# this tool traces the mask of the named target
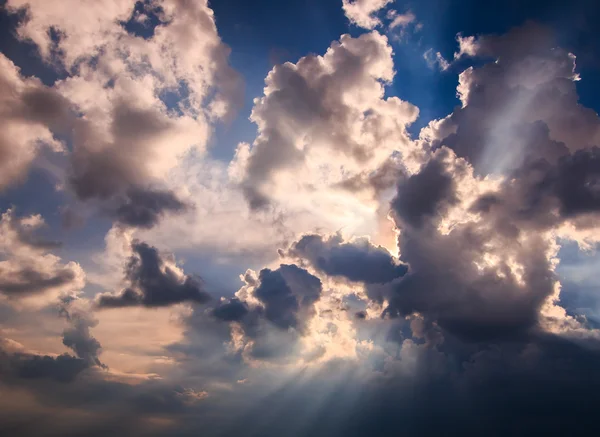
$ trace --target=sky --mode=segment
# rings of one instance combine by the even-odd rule
[[[600,4],[594,1],[358,0],[0,0],[0,434],[30,436],[328,436],[513,436],[593,435],[600,392],[600,254],[600,30]]]

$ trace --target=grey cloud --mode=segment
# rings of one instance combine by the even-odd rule
[[[327,238],[314,234],[304,236],[294,243],[286,254],[308,261],[317,269],[331,276],[340,276],[352,281],[370,283],[386,283],[403,276],[407,271],[407,266],[397,262],[387,250],[382,247],[373,245],[367,240],[358,240],[346,243],[341,236],[337,235]]]
[[[261,270],[257,278],[246,275],[246,287],[245,293],[238,292],[237,297],[229,300],[223,300],[210,311],[212,318],[218,321],[229,323],[235,322],[243,331],[244,341],[248,346],[244,351],[245,358],[274,362],[284,362],[291,359],[299,338],[307,333],[308,323],[316,313],[315,304],[322,296],[322,284],[320,279],[312,275],[308,271],[293,264],[282,264],[277,270],[265,269]],[[258,305],[247,302],[250,297],[258,301]]]
[[[457,203],[455,182],[452,174],[441,161],[448,153],[442,149],[435,159],[430,160],[420,171],[399,184],[397,196],[392,202],[392,210],[396,215],[400,228],[403,223],[419,228],[428,222],[437,222],[448,206]]]
[[[74,351],[77,357],[85,361],[89,366],[107,367],[100,361],[99,356],[102,347],[99,341],[91,335],[90,329],[96,326],[98,322],[92,316],[89,312],[72,307],[72,303],[77,299],[63,298],[59,313],[69,322],[70,326],[63,331],[63,344]]]
[[[575,82],[575,57],[566,51],[558,48],[549,29],[531,22],[500,36],[483,36],[478,38],[476,56],[496,60],[477,68],[471,67],[461,74],[458,92],[463,104],[436,126],[435,133],[426,143],[435,148],[444,145],[454,150],[458,156],[467,158],[477,173],[484,175],[491,173],[505,174],[515,170],[528,160],[543,158],[553,162],[567,153],[600,144],[600,120],[594,111],[579,104]]]
[[[0,104],[2,108],[0,115],[0,191],[25,179],[30,166],[43,145],[50,145],[54,150],[59,146],[50,129],[60,132],[65,133],[70,124],[69,106],[67,101],[54,90],[44,86],[37,78],[23,78],[19,69],[7,58],[0,53]]]
[[[432,167],[428,165],[399,188],[398,198],[392,202],[397,224],[403,230],[398,242],[402,260],[410,265],[409,273],[386,289],[372,287],[369,291],[372,297],[379,301],[386,295],[389,303],[386,313],[393,316],[418,313],[438,322],[441,327],[466,339],[486,339],[504,336],[522,335],[536,325],[542,303],[553,293],[556,279],[551,263],[547,258],[548,244],[540,234],[520,232],[516,222],[511,223],[522,242],[510,233],[503,233],[494,214],[487,214],[478,222],[457,223],[446,235],[435,227],[421,225],[423,218],[436,211],[436,203],[448,197],[446,187],[452,183],[450,170],[439,163]],[[523,267],[520,276],[509,266],[512,258]],[[486,253],[498,258],[495,265],[487,265],[485,261]],[[402,196],[415,199],[415,203],[401,201]],[[412,227],[403,226],[406,219]],[[410,185],[411,179],[421,181]],[[446,178],[440,179],[440,174],[447,174]],[[421,196],[422,189],[429,194]],[[429,201],[424,208],[420,203]]]
[[[42,293],[48,290],[67,285],[74,282],[76,278],[75,272],[69,268],[61,268],[55,271],[49,272],[34,270],[26,267],[18,271],[4,271],[0,267],[0,292],[10,296],[26,295],[29,294]]]
[[[380,194],[396,186],[398,181],[405,176],[405,171],[402,164],[401,157],[397,156],[392,156],[387,160],[378,168],[373,171],[362,172],[342,181],[336,185],[336,187],[355,193],[366,190],[372,193],[373,198],[377,199]]]
[[[282,264],[277,270],[263,269],[259,275],[260,284],[256,288],[253,294],[264,306],[264,314],[265,318],[281,329],[295,328],[302,331],[306,322],[314,312],[314,304],[320,297],[322,290],[322,285],[320,280],[298,266]]]
[[[212,312],[213,316],[220,320],[228,322],[241,321],[250,311],[247,304],[243,302],[236,298],[221,302],[214,308]]]
[[[26,297],[54,290],[76,289],[83,286],[83,273],[80,267],[75,263],[61,264],[60,259],[49,253],[50,250],[62,246],[59,242],[49,240],[41,236],[38,232],[46,225],[40,215],[25,217],[18,217],[12,208],[3,213],[0,222],[1,231],[0,246],[0,253],[4,256],[4,260],[0,263],[0,292],[12,298]]]
[[[570,217],[585,213],[600,211],[600,148],[595,147],[588,149],[580,150],[560,160],[556,166],[552,168],[542,182],[540,187],[542,192],[547,191],[557,197],[560,203],[561,214],[566,217]]]
[[[2,219],[8,229],[9,232],[13,233],[16,238],[15,244],[22,245],[42,252],[45,251],[58,248],[62,246],[61,242],[46,239],[37,232],[46,225],[42,222],[32,225],[23,218],[16,215],[14,209],[11,209],[4,213]]]
[[[206,292],[200,279],[189,275],[181,275],[174,270],[156,248],[152,247],[145,243],[137,241],[132,244],[133,253],[125,267],[125,279],[129,286],[116,294],[103,294],[97,297],[97,305],[101,308],[114,308],[132,306],[158,307],[171,305],[183,302],[205,303],[210,300],[210,295]]]
[[[120,101],[116,104],[113,110],[111,127],[114,140],[111,144],[101,144],[91,148],[87,143],[97,143],[100,136],[91,125],[82,120],[78,120],[75,136],[75,145],[71,158],[71,174],[69,180],[74,192],[78,198],[84,201],[95,200],[100,202],[105,212],[119,223],[133,227],[150,228],[156,225],[166,213],[180,213],[185,211],[189,206],[178,198],[176,194],[169,190],[151,187],[153,181],[148,168],[148,163],[157,153],[149,143],[156,137],[167,135],[175,126],[174,122],[156,109],[139,109],[128,103]]]
[[[164,214],[168,212],[175,213],[180,213],[188,209],[189,205],[178,199],[175,194],[169,191],[159,190],[148,190],[132,189],[127,194],[124,201],[116,207],[114,214],[118,222],[127,226],[143,228],[151,228],[157,224]]]
[[[3,353],[0,351],[0,360],[4,361],[8,360],[8,368],[18,377],[28,379],[52,379],[60,382],[67,383],[72,381],[83,371],[90,366],[84,359],[77,358],[67,354],[63,354],[55,357],[44,355],[18,354],[2,357]]]

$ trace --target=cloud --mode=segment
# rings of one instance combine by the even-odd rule
[[[258,126],[259,134],[252,147],[242,143],[232,164],[236,174],[241,174],[241,184],[250,206],[256,209],[263,207],[274,199],[284,198],[288,190],[315,192],[317,181],[323,181],[325,188],[368,170],[374,170],[387,160],[394,149],[410,154],[411,150],[405,127],[416,119],[418,111],[415,107],[394,97],[384,98],[384,84],[390,82],[394,75],[391,49],[385,36],[372,32],[353,38],[344,34],[338,42],[333,43],[324,56],[308,56],[299,60],[297,64],[287,63],[275,67],[267,76],[264,96],[256,101],[251,118]],[[299,202],[305,197],[297,196]]]
[[[339,276],[354,281],[368,283],[386,283],[403,276],[407,272],[407,267],[399,262],[384,248],[380,246],[375,246],[366,238],[352,240],[346,243],[340,234],[336,234],[327,238],[316,234],[305,235],[292,245],[285,255],[299,258],[310,262],[313,267],[329,276]]]
[[[437,222],[436,218],[440,219],[447,207],[457,203],[456,194],[456,189],[453,171],[444,165],[444,159],[448,157],[447,150],[441,149],[434,158],[424,165],[420,172],[416,173],[400,184],[397,197],[392,202],[392,209],[398,219],[396,224],[400,229],[404,229],[404,224],[419,228],[432,221]],[[465,165],[458,161],[458,166]]]
[[[460,33],[455,37],[459,45],[459,51],[454,53],[454,59],[459,59],[463,57],[471,57],[476,55],[479,49],[479,43],[475,36],[471,36],[463,37]]]
[[[176,266],[175,261],[172,257],[161,255],[157,249],[143,242],[133,241],[131,247],[132,253],[125,267],[125,280],[129,286],[116,294],[105,293],[98,296],[96,301],[98,308],[114,308],[136,306],[156,307],[167,306],[183,302],[191,302],[204,303],[210,300],[210,295],[206,292],[200,279],[192,276],[186,275]]]
[[[0,293],[16,303],[28,305],[43,305],[61,294],[76,292],[81,290],[85,284],[85,274],[79,264],[72,262],[64,264],[60,258],[48,252],[60,245],[56,242],[43,239],[35,233],[45,225],[42,216],[16,217],[14,210],[10,209],[2,214],[0,221],[0,228],[2,232],[0,239],[0,253],[5,257],[0,263]]]
[[[424,133],[435,135],[428,140],[431,146],[436,147],[442,144],[452,149],[461,157],[467,158],[479,174],[504,174],[519,167],[527,160],[538,158],[554,160],[570,151],[574,151],[594,145],[599,141],[600,125],[596,113],[578,103],[575,82],[579,78],[575,71],[575,56],[555,46],[546,29],[529,23],[503,36],[479,37],[478,56],[496,59],[476,69],[471,67],[460,74],[457,92],[462,102],[463,107],[435,124],[436,133],[428,129]],[[527,42],[517,44],[517,40]]]
[[[91,335],[90,329],[96,326],[98,322],[91,314],[87,301],[83,301],[75,297],[67,297],[62,299],[60,314],[69,322],[70,326],[63,331],[63,344],[74,351],[77,357],[83,360],[90,366],[106,367],[98,358],[101,349],[101,345],[99,341]]]
[[[247,272],[244,278],[246,285],[237,292],[234,299],[222,301],[212,312],[213,316],[223,321],[241,321],[245,320],[251,323],[255,323],[257,317],[266,319],[274,326],[282,330],[292,329],[302,333],[306,328],[308,322],[315,313],[314,305],[320,298],[322,290],[321,281],[304,269],[292,264],[282,264],[276,270],[266,269],[261,270],[257,276],[252,272]]]
[[[302,320],[310,317],[314,303],[320,298],[321,290],[321,283],[319,279],[311,275],[305,270],[293,265],[281,265],[278,270],[272,271],[268,269],[261,270],[259,277],[259,285],[251,292],[251,296],[257,299],[264,309],[265,318],[281,329],[295,328],[301,331],[303,329]]]
[[[366,29],[373,29],[381,24],[381,20],[375,16],[376,14],[387,5],[393,2],[393,0],[343,0],[342,5],[343,10],[346,16],[353,24]]]
[[[181,201],[171,191],[151,190],[143,190],[133,189],[128,192],[126,199],[118,206],[114,212],[118,222],[124,225],[139,228],[150,228],[158,224],[165,212],[170,212],[181,213],[190,207]]]
[[[33,379],[46,379],[55,380],[62,383],[72,383],[78,375],[87,369],[94,367],[107,368],[98,358],[102,346],[89,332],[97,323],[91,315],[87,307],[87,302],[73,295],[63,295],[59,304],[59,315],[65,318],[69,326],[63,331],[62,340],[63,344],[74,352],[75,356],[65,353],[55,356],[36,353],[27,350],[21,345],[9,339],[0,339],[0,378],[6,381],[14,378]]]
[[[42,378],[53,379],[65,383],[73,381],[75,377],[87,368],[88,364],[82,359],[65,354],[54,357],[46,355],[35,355],[19,353],[11,355],[6,355],[0,351],[0,360],[5,367],[17,377],[28,379],[35,379]]]
[[[36,78],[24,78],[11,60],[0,53],[0,191],[25,180],[27,172],[34,159],[42,147],[46,147],[55,152],[64,152],[64,146],[54,135],[50,128],[60,132],[64,130],[68,112],[68,103],[55,91],[46,87]]]
[[[387,13],[387,18],[391,20],[389,27],[390,30],[400,27],[400,28],[404,28],[416,21],[416,17],[410,10],[403,14],[399,14],[396,10],[392,10]]]
[[[65,123],[59,115],[67,113],[68,129],[62,129],[71,145],[70,168],[66,170],[67,187],[82,201],[92,202],[118,221],[130,226],[150,227],[156,225],[164,212],[181,212],[186,202],[168,186],[167,176],[187,152],[205,152],[214,121],[229,119],[240,105],[243,91],[238,74],[228,65],[229,48],[221,42],[215,26],[213,13],[206,3],[171,0],[152,1],[146,4],[146,9],[158,22],[148,39],[129,31],[126,24],[135,14],[137,2],[130,0],[114,0],[99,8],[76,1],[58,2],[12,0],[7,3],[7,11],[15,13],[24,10],[27,18],[19,23],[17,33],[20,38],[34,43],[45,61],[63,67],[67,77],[48,88],[39,85],[29,93],[24,93],[25,107],[31,114],[29,124],[36,123],[25,140],[19,156],[13,155],[13,166],[21,176],[34,153],[34,142],[52,143],[56,150],[59,145],[50,141],[59,121]],[[23,82],[14,71],[10,79],[13,88],[34,88],[35,81]],[[171,96],[177,96],[176,104],[171,104]],[[74,13],[80,20],[71,19]]]
[[[456,191],[436,191],[444,197],[431,196],[434,202],[425,208],[418,204],[414,206],[419,215],[412,215],[408,207],[412,203],[403,203],[403,197],[420,196],[412,191],[428,186],[430,177],[434,186],[439,173],[427,173],[428,166],[418,175],[424,179],[421,184],[401,188],[394,204],[396,213],[403,230],[399,240],[400,258],[410,266],[409,273],[394,286],[390,287],[388,314],[403,316],[416,313],[436,321],[439,326],[464,339],[491,339],[504,336],[522,335],[537,324],[543,304],[554,295],[558,282],[553,267],[554,248],[549,237],[543,234],[523,232],[513,228],[514,233],[502,231],[490,215],[478,220],[455,221],[446,233],[439,229],[442,217],[448,217],[449,210],[434,206],[454,198],[455,207],[461,204]],[[407,220],[409,226],[404,226],[402,220]]]
[[[294,361],[301,337],[309,335],[309,325],[316,313],[316,304],[319,300],[323,291],[321,280],[304,269],[292,264],[281,264],[275,271],[267,268],[261,270],[258,275],[251,271],[247,272],[244,278],[245,285],[238,291],[233,299],[224,299],[209,312],[216,320],[229,323],[231,328],[231,348],[242,356],[245,361],[254,362],[290,363]]]
[[[438,69],[442,71],[446,70],[450,67],[450,63],[446,60],[440,52],[433,52],[433,49],[429,49],[422,55],[430,69]]]

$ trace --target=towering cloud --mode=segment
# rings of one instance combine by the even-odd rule
[[[251,118],[258,126],[259,134],[251,148],[244,143],[238,147],[237,160],[234,164],[249,204],[254,208],[262,207],[273,199],[284,199],[291,190],[298,192],[313,192],[318,185],[326,188],[363,172],[376,169],[385,162],[393,150],[399,150],[409,155],[412,147],[404,128],[416,119],[418,108],[395,97],[384,98],[384,85],[394,78],[392,51],[385,36],[375,32],[355,38],[343,34],[339,42],[333,43],[324,56],[308,56],[299,60],[297,64],[288,63],[277,66],[267,76],[264,97],[256,101]]]

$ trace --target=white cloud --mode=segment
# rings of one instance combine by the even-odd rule
[[[433,49],[429,49],[422,55],[430,69],[438,69],[442,71],[447,70],[450,66],[449,62],[446,60],[440,52],[433,52]]]
[[[229,48],[222,43],[217,32],[212,11],[206,1],[186,2],[175,0],[153,0],[146,5],[147,12],[156,14],[161,23],[147,39],[128,33],[123,25],[132,15],[136,2],[132,0],[114,0],[107,2],[10,0],[6,6],[12,11],[25,7],[29,18],[18,27],[19,37],[33,41],[37,45],[43,58],[52,63],[62,63],[69,74],[67,78],[56,83],[52,89],[68,100],[70,109],[79,115],[72,122],[71,185],[76,194],[84,200],[91,198],[106,200],[133,188],[163,185],[168,172],[175,167],[186,152],[195,150],[201,153],[206,149],[214,121],[229,118],[241,102],[241,84],[238,76],[228,64]],[[175,107],[167,106],[163,100],[165,93],[178,95]],[[51,39],[50,30],[58,32],[58,40]]]
[[[355,38],[345,35],[331,46],[323,56],[308,56],[299,60],[297,64],[288,63],[275,67],[267,77],[264,97],[256,100],[251,118],[258,126],[259,134],[249,151],[247,145],[241,145],[237,156],[242,161],[233,163],[238,174],[240,166],[244,167],[243,187],[251,207],[259,207],[273,200],[318,212],[340,208],[349,209],[355,201],[338,192],[334,195],[329,188],[362,172],[375,170],[389,158],[393,151],[402,151],[407,158],[413,146],[404,128],[416,118],[418,111],[416,107],[395,97],[384,98],[384,86],[393,79],[394,73],[391,48],[386,37],[374,32]],[[308,205],[317,200],[321,207],[313,208]],[[297,193],[290,199],[289,192]]]
[[[343,4],[342,7],[346,16],[353,24],[366,29],[373,29],[381,24],[381,20],[376,16],[379,11],[395,0],[343,0]]]
[[[460,34],[456,35],[456,39],[459,44],[459,51],[454,53],[454,59],[459,59],[465,56],[471,57],[476,55],[478,51],[479,47],[479,43],[475,36],[470,36],[464,37]]]
[[[390,30],[397,28],[404,28],[416,21],[416,16],[410,11],[403,14],[399,14],[396,10],[390,10],[387,15],[387,18],[391,21],[388,26]]]

